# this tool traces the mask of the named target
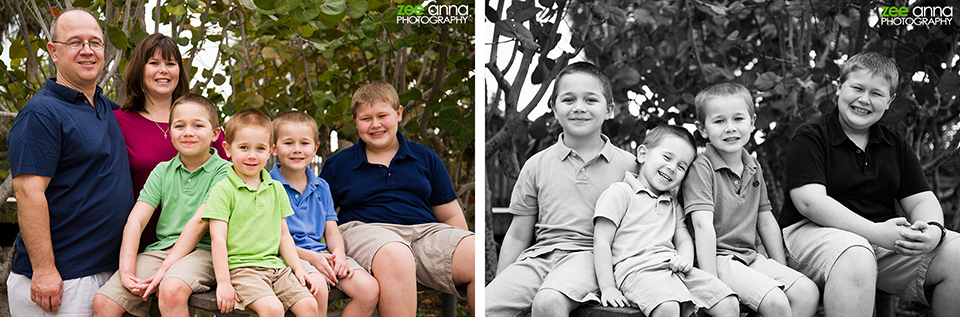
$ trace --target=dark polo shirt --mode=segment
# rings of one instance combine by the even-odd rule
[[[33,174],[52,178],[45,192],[49,210],[50,233],[56,267],[64,280],[72,279],[117,269],[123,227],[134,203],[132,184],[125,141],[112,111],[120,107],[101,94],[101,88],[97,87],[93,107],[82,93],[57,83],[54,79],[47,79],[44,87],[26,103],[13,122],[8,140],[12,175]],[[33,271],[22,237],[18,236],[16,241],[17,253],[13,262],[12,271],[32,278]]]
[[[785,164],[786,170],[785,202],[779,220],[781,227],[786,227],[807,218],[798,212],[788,192],[807,184],[823,184],[829,196],[857,214],[871,221],[880,222],[896,217],[895,208],[896,200],[930,190],[917,157],[905,141],[887,127],[877,124],[870,127],[869,139],[865,150],[861,150],[844,133],[840,124],[838,108],[834,108],[829,114],[800,127],[788,146]]]

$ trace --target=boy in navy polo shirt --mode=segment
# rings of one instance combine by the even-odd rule
[[[960,277],[956,269],[960,264],[960,245],[957,232],[944,229],[942,207],[926,181],[922,167],[911,146],[891,129],[878,123],[895,98],[899,72],[893,60],[871,51],[850,57],[842,66],[836,107],[824,116],[799,128],[787,148],[785,198],[780,220],[791,266],[810,277],[822,290],[826,316],[871,316],[875,290],[879,289],[903,299],[931,304],[934,316],[954,316],[960,309]],[[902,208],[904,217],[898,217],[897,204]]]
[[[380,314],[415,314],[417,301],[416,294],[417,283],[467,299],[468,304],[474,312],[474,235],[467,229],[467,224],[446,168],[436,152],[426,146],[406,140],[398,129],[403,113],[396,90],[385,82],[373,81],[358,89],[352,99],[352,113],[361,139],[358,143],[328,158],[319,176],[330,184],[335,207],[339,207],[340,230],[345,241],[346,254],[354,258],[379,281],[381,292],[378,306]]]
[[[342,316],[370,316],[376,307],[379,296],[379,287],[376,280],[353,259],[345,255],[344,242],[337,225],[337,215],[334,209],[329,185],[323,179],[319,178],[309,166],[319,148],[319,131],[315,120],[304,112],[290,111],[279,115],[273,120],[274,138],[274,155],[279,161],[270,173],[271,177],[282,184],[286,190],[294,214],[286,218],[289,230],[297,247],[297,252],[306,271],[313,276],[314,281],[326,280],[328,284],[338,287],[351,299],[342,310]],[[326,316],[329,287],[319,289],[315,296],[321,316]]]

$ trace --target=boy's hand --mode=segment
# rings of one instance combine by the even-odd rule
[[[217,296],[217,303],[218,307],[222,313],[229,313],[233,311],[236,303],[241,301],[236,295],[234,287],[230,284],[223,283],[219,283],[216,290]]]
[[[872,243],[890,250],[898,250],[896,242],[905,239],[901,234],[914,230],[910,228],[911,225],[904,217],[896,217],[880,223],[876,223],[874,227],[874,238],[878,241],[869,241]]]
[[[320,256],[309,261],[325,278],[327,283],[334,287],[338,283],[337,276],[334,270],[331,266],[331,261],[337,256],[331,254],[316,253]]]
[[[945,234],[938,227],[930,225],[923,221],[917,221],[909,227],[914,231],[901,232],[900,235],[905,240],[899,240],[895,242],[896,246],[896,250],[899,254],[908,255],[919,255],[931,252],[936,248],[940,240],[940,235]]]
[[[145,302],[148,296],[154,292],[162,280],[165,274],[166,270],[161,267],[152,277],[147,280],[151,281],[144,291],[141,295],[141,297]]]
[[[670,267],[672,271],[679,273],[688,273],[692,268],[692,263],[688,260],[682,256],[677,255],[672,258],[669,262]]]
[[[348,278],[346,279],[352,278],[353,274],[353,270],[348,263],[345,258],[337,256],[330,261],[330,262],[333,267],[333,269],[336,273],[336,277],[341,278]]]
[[[153,277],[143,280],[138,279],[135,275],[129,274],[121,273],[120,277],[122,285],[129,291],[133,294],[138,296],[145,297],[144,292],[151,282],[154,280]]]
[[[310,293],[315,296],[319,289],[312,279],[309,275],[305,273],[305,270],[294,270],[294,273],[301,285],[307,287]]]
[[[629,301],[625,297],[620,290],[614,287],[608,287],[601,290],[601,304],[605,306],[621,307],[625,307],[629,306]]]

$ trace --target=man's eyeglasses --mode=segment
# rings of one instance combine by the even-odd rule
[[[85,42],[79,41],[64,42],[54,41],[50,41],[58,44],[63,44],[68,45],[71,49],[76,50],[81,50],[85,44],[93,50],[103,50],[104,46],[103,43],[96,41]]]

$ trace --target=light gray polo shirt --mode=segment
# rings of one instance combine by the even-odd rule
[[[557,143],[534,155],[524,164],[512,193],[509,213],[516,215],[537,216],[534,244],[522,252],[519,259],[537,256],[555,250],[582,251],[593,251],[593,219],[595,205],[601,193],[612,184],[621,180],[625,172],[636,172],[638,167],[634,155],[614,146],[605,135],[600,135],[605,143],[600,152],[593,157],[585,158],[572,149],[563,144],[563,133]]]

